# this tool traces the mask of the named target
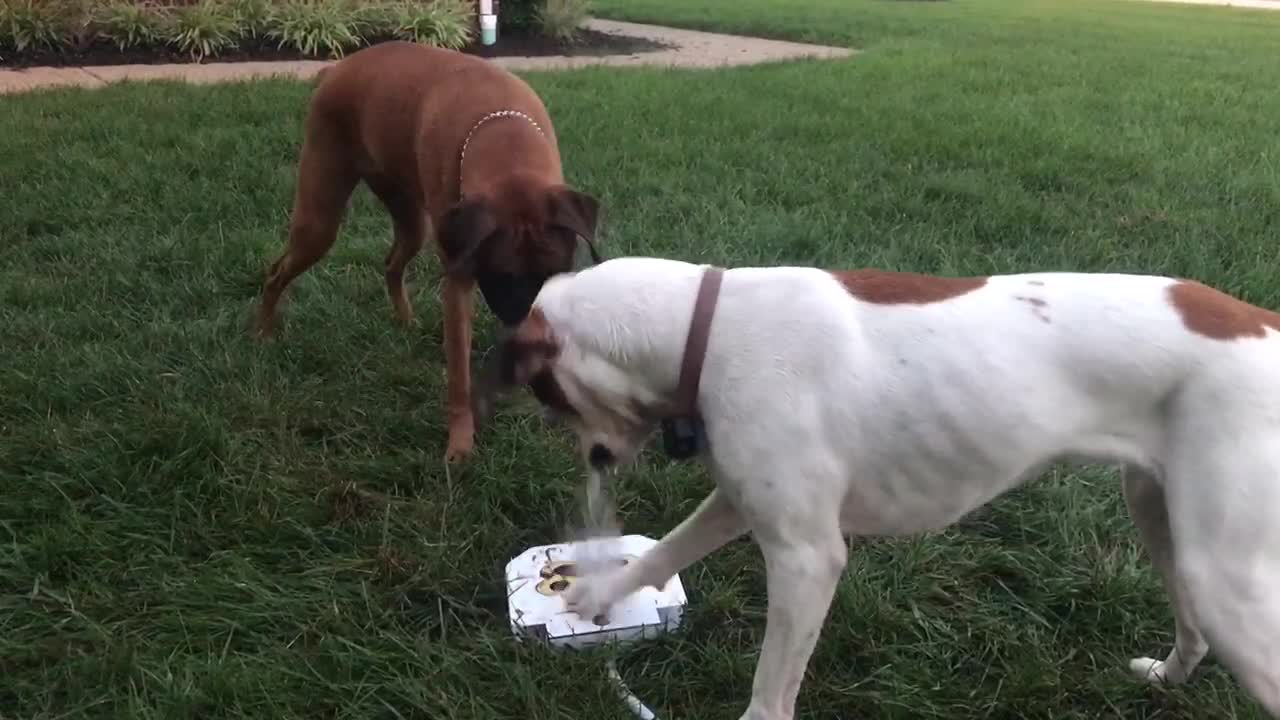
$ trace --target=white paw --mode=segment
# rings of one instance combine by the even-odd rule
[[[1164,685],[1168,683],[1168,679],[1165,667],[1165,662],[1149,657],[1140,657],[1131,660],[1129,664],[1130,673],[1140,681],[1155,685]]]
[[[605,575],[593,575],[579,578],[563,595],[567,609],[588,620],[604,620],[614,605],[621,599],[616,589],[618,585],[617,577],[619,573],[610,573]]]

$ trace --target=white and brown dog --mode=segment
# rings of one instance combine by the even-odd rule
[[[665,259],[625,258],[550,279],[503,351],[507,379],[529,387],[577,431],[584,455],[596,465],[631,461],[659,420],[674,410],[688,342],[703,333],[708,339],[695,407],[705,424],[705,459],[717,486],[699,508],[639,561],[578,585],[570,605],[589,618],[644,585],[663,585],[669,577],[742,533],[751,533],[766,559],[768,607],[766,634],[745,719],[792,719],[799,687],[847,557],[843,534],[900,535],[941,528],[1035,475],[1055,460],[1097,461],[1122,465],[1125,498],[1147,550],[1164,581],[1176,621],[1175,646],[1165,661],[1137,657],[1129,669],[1146,682],[1184,682],[1211,647],[1272,716],[1280,718],[1280,411],[1280,317],[1195,282],[1152,276],[1056,273],[950,278],[873,271],[833,272],[793,266],[725,270],[712,318],[690,326],[707,268]]]

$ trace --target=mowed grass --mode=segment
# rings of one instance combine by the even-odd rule
[[[475,460],[446,477],[440,460],[445,441],[438,265],[428,251],[412,267],[418,326],[395,329],[379,271],[391,232],[386,216],[362,189],[335,252],[293,287],[280,340],[261,346],[244,332],[264,268],[282,246],[308,85],[268,82],[206,89],[165,84],[5,97],[0,130],[0,718],[625,718],[596,653],[560,655],[514,643],[506,626],[502,565],[525,546],[562,539],[580,478],[568,441],[515,402],[482,431]],[[867,52],[851,60],[703,72],[591,70],[530,76],[553,112],[571,181],[605,200],[604,247],[611,254],[653,254],[728,265],[792,263],[965,274],[1038,270],[1118,270],[1187,275],[1280,308],[1280,133],[1280,14],[1119,2],[764,0],[600,0],[606,14],[858,45]],[[1262,718],[1226,671],[1210,661],[1191,687],[1161,692],[1131,683],[1123,669],[1133,654],[1165,654],[1172,640],[1169,609],[1130,528],[1112,471],[1054,472],[941,534],[857,543],[799,700],[801,718]],[[664,718],[737,718],[745,706],[765,622],[764,570],[754,546],[743,539],[683,574],[693,605],[681,634],[625,652],[619,666],[633,689]],[[710,488],[705,473],[651,456],[618,484],[626,530],[657,536],[674,526]],[[492,343],[492,324],[483,310],[477,350]]]

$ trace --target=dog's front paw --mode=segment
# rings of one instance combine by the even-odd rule
[[[1167,672],[1165,662],[1149,657],[1139,657],[1131,660],[1129,664],[1130,674],[1140,681],[1153,685],[1161,685],[1172,684]]]
[[[461,442],[455,443],[451,441],[447,449],[445,458],[447,463],[454,464],[459,463],[467,459],[472,453],[474,449],[474,444],[469,438],[465,443]]]
[[[474,430],[469,417],[466,422],[451,423],[448,435],[448,441],[445,458],[447,463],[454,464],[467,459],[472,453],[474,449]]]
[[[276,332],[276,319],[273,313],[259,309],[252,318],[250,331],[252,335],[256,340],[265,342],[274,339]]]
[[[621,598],[619,593],[616,573],[604,576],[588,576],[580,578],[563,594],[567,609],[585,619],[606,623],[608,613]]]

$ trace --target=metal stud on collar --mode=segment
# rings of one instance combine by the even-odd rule
[[[534,118],[527,114],[517,110],[505,109],[488,113],[479,120],[471,129],[466,136],[461,149],[459,165],[459,178],[461,183],[462,171],[468,147],[474,135],[483,125],[492,120],[508,117],[517,117],[525,120],[541,135],[545,137],[547,135]]]

